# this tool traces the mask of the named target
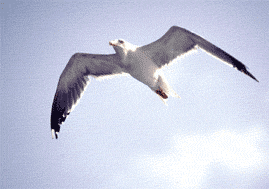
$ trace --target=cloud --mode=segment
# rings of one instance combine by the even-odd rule
[[[226,181],[229,180],[235,184],[236,183],[235,179],[239,179],[242,184],[242,178],[245,184],[252,179],[255,179],[260,172],[268,163],[266,159],[266,152],[259,147],[260,143],[265,140],[265,132],[258,128],[253,128],[244,133],[239,133],[227,130],[223,130],[213,133],[205,135],[195,135],[189,136],[177,135],[173,137],[172,142],[171,149],[164,154],[150,155],[142,155],[133,159],[133,166],[134,164],[138,175],[140,175],[140,179],[148,180],[153,183],[159,183],[159,186],[174,188],[193,188],[212,185],[215,179],[219,181],[222,179]],[[220,178],[216,178],[216,174],[220,176]],[[237,174],[237,178],[233,176]]]

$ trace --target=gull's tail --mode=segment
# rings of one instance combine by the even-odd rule
[[[163,93],[165,93],[168,99],[168,96],[177,97],[175,98],[180,98],[180,97],[173,89],[168,83],[163,73],[162,72],[158,78],[158,86],[160,86],[160,87],[163,91]]]

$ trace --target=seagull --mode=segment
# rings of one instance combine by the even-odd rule
[[[242,72],[258,82],[258,81],[247,69],[245,65],[221,49],[199,36],[183,28],[176,26],[172,26],[160,39],[144,46],[136,46],[122,39],[117,39],[109,42],[109,45],[113,47],[116,53],[114,54],[103,55],[99,54],[76,53],[71,57],[60,77],[58,83],[52,106],[51,117],[51,127],[52,137],[57,139],[61,124],[62,124],[78,102],[82,95],[89,81],[89,76],[96,78],[120,74],[128,74],[149,87],[154,92],[165,102],[169,96],[180,98],[171,87],[166,80],[162,71],[162,69],[165,65],[169,65],[179,57],[196,49],[199,47],[211,55]]]

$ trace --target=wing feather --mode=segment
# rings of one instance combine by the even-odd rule
[[[180,27],[173,26],[159,39],[156,41],[147,45],[140,47],[140,48],[146,55],[147,56],[157,64],[160,68],[165,65],[168,64],[176,58],[186,53],[195,48],[195,45],[197,45],[189,36],[184,30],[182,31]]]
[[[52,106],[51,117],[51,124],[52,134],[57,138],[57,134],[60,130],[60,127],[75,106],[78,102],[82,95],[89,81],[88,76],[93,76],[97,77],[100,76],[118,74],[122,73],[122,70],[118,63],[119,60],[117,54],[109,55],[96,55],[81,53],[75,53],[70,59],[62,73],[60,77],[54,98]]]
[[[140,48],[146,55],[148,57],[156,63],[160,68],[165,65],[171,63],[174,59],[187,53],[194,49],[198,46],[213,56],[220,59],[229,65],[244,73],[250,77],[258,82],[258,81],[251,73],[247,71],[247,67],[242,63],[221,49],[199,36],[185,29],[176,26],[172,26],[161,38],[154,42],[144,46],[140,47]]]

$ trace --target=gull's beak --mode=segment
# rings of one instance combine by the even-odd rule
[[[109,44],[111,46],[116,46],[118,45],[112,44],[110,41]]]

